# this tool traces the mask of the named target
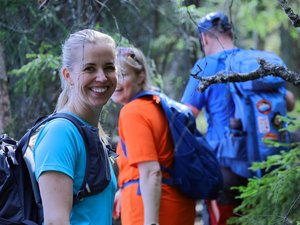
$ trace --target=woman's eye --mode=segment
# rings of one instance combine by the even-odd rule
[[[114,72],[116,69],[116,67],[114,66],[108,66],[104,68],[105,71],[110,72]]]
[[[93,72],[95,71],[94,67],[88,67],[84,68],[85,73],[86,72],[90,72],[88,73]]]

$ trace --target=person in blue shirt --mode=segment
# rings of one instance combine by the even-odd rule
[[[111,178],[104,190],[91,196],[86,197],[77,203],[73,205],[73,195],[77,193],[83,182],[86,166],[86,152],[84,140],[75,125],[67,119],[61,118],[57,118],[52,120],[43,126],[38,134],[33,150],[36,169],[35,173],[39,186],[43,205],[44,221],[45,225],[55,224],[66,225],[84,224],[97,225],[112,225],[112,213],[115,193],[117,188],[116,179],[111,165],[104,167],[107,171],[101,171],[107,175],[110,173]],[[99,123],[100,115],[102,109],[113,93],[117,84],[117,80],[115,60],[115,42],[109,35],[90,29],[85,29],[72,34],[65,42],[62,49],[62,62],[61,77],[62,90],[57,103],[56,112],[62,112],[67,113],[76,118],[92,129],[99,129],[100,139],[103,146],[102,151],[106,150],[106,137]]]
[[[225,62],[228,56],[241,50],[234,45],[232,27],[228,20],[227,16],[221,12],[213,12],[203,17],[198,24],[199,38],[202,50],[206,56],[196,62],[191,71],[192,75],[189,80],[181,100],[185,104],[191,108],[196,118],[200,111],[204,108],[208,126],[206,137],[209,143],[216,153],[220,140],[224,137],[225,129],[229,124],[229,120],[234,114],[234,106],[231,97],[228,84],[217,84],[209,86],[206,91],[202,93],[197,90],[200,81],[192,76],[200,76],[205,77],[212,76],[218,72],[225,70]],[[209,214],[210,225],[221,225],[226,224],[226,220],[233,215],[233,210],[240,202],[234,198],[237,195],[236,191],[229,190],[231,186],[245,185],[248,180],[235,174],[225,165],[221,165],[222,172],[224,177],[224,186],[220,197],[215,201],[206,201]]]
[[[198,24],[199,38],[202,50],[205,56],[204,58],[198,60],[192,68],[190,77],[181,101],[190,107],[197,118],[200,110],[205,109],[205,114],[208,124],[206,137],[209,143],[212,147],[217,157],[222,157],[217,151],[221,140],[225,137],[226,129],[230,124],[230,118],[234,116],[234,104],[230,94],[229,85],[225,84],[216,84],[209,86],[202,94],[198,89],[200,82],[196,77],[207,77],[215,75],[218,72],[225,71],[226,67],[225,62],[227,58],[236,53],[243,50],[234,46],[232,27],[226,15],[221,12],[212,12],[201,18]],[[206,202],[209,214],[209,223],[212,225],[226,225],[228,218],[234,216],[233,209],[239,205],[240,201],[235,198],[239,193],[235,190],[231,190],[231,187],[236,186],[246,185],[248,176],[242,177],[236,173],[236,169],[244,171],[248,171],[248,165],[237,160],[228,161],[218,158],[224,179],[223,189],[218,199]],[[294,99],[293,95],[290,91],[286,91],[286,96],[287,110],[290,111],[294,109]]]

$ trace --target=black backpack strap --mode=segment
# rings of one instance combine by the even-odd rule
[[[83,132],[82,126],[85,125],[79,120],[73,116],[67,113],[54,113],[48,116],[43,116],[37,119],[37,120],[34,125],[20,140],[18,144],[20,146],[22,146],[22,149],[21,149],[24,156],[24,152],[25,153],[31,137],[37,130],[40,126],[53,119],[58,118],[63,118],[67,119],[73,123],[76,126],[83,138],[85,143],[86,143],[85,135],[83,135],[84,130]]]
[[[73,205],[80,201],[85,197],[101,192],[108,184],[110,182],[111,178],[109,163],[108,159],[109,155],[114,155],[110,148],[106,151],[102,148],[104,147],[100,140],[97,128],[83,124],[82,122],[73,116],[67,113],[56,113],[51,115],[51,119],[56,118],[63,118],[67,119],[73,123],[77,128],[81,135],[85,144],[86,152],[86,164],[85,175],[81,186],[79,190],[73,197]]]
[[[83,131],[82,126],[84,125],[81,121],[67,113],[54,113],[47,116],[42,116],[38,118],[35,122],[33,127],[29,130],[27,132],[19,141],[17,145],[17,150],[15,151],[21,151],[23,157],[28,168],[31,179],[34,194],[35,200],[35,201],[38,205],[41,201],[39,190],[38,186],[33,176],[34,175],[31,175],[32,171],[30,170],[31,166],[29,165],[34,164],[33,159],[27,151],[31,136],[36,132],[39,127],[48,122],[56,118],[63,118],[67,119],[73,123],[77,128],[81,135],[84,141],[84,143],[87,143],[86,136],[82,134],[85,132]]]
[[[99,137],[98,128],[86,125],[72,115],[65,113],[57,113],[52,117],[59,118],[64,118],[69,120],[76,126],[80,133],[84,141],[86,150],[86,164],[85,175],[81,186],[79,190],[73,197],[73,205],[80,201],[85,197],[93,195],[102,191],[108,185],[111,180],[110,165],[109,156],[116,158],[117,154],[113,152],[109,146],[104,147]]]
[[[88,126],[83,123],[75,117],[67,113],[54,113],[48,116],[41,117],[37,120],[35,124],[20,140],[18,144],[20,150],[24,156],[26,151],[31,137],[37,130],[40,126],[51,120],[58,118],[62,118],[66,119],[70,121],[75,125],[82,137],[85,144],[86,152],[86,166],[84,179],[79,191],[73,197],[73,205],[85,197],[100,192],[107,186],[111,179],[110,171],[109,166],[108,154],[115,155],[110,151],[104,151],[102,144],[99,137],[97,128]],[[96,175],[99,170],[101,174]],[[91,163],[92,161],[96,161],[96,163]],[[103,167],[105,174],[102,170]],[[103,166],[102,168],[99,167]]]
[[[20,225],[39,225],[37,223],[30,220],[26,220],[22,221],[22,224]]]

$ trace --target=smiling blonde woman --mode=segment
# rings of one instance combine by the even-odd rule
[[[40,131],[34,147],[34,155],[36,166],[36,177],[38,181],[44,210],[44,225],[54,224],[58,225],[71,224],[112,225],[112,213],[114,197],[116,189],[116,179],[112,169],[107,158],[103,165],[99,165],[99,169],[103,168],[103,177],[109,181],[107,185],[102,192],[93,195],[85,198],[76,204],[73,204],[73,195],[78,192],[84,179],[87,160],[85,144],[83,139],[75,125],[71,122],[62,118],[58,118],[50,121]],[[110,36],[96,31],[87,29],[71,34],[69,38],[64,43],[62,51],[62,64],[61,75],[62,91],[58,100],[56,111],[67,113],[81,121],[84,125],[90,129],[102,129],[98,123],[102,108],[107,102],[116,88],[117,82],[115,59],[115,42]],[[96,141],[101,144],[100,155],[104,155],[106,150],[104,140],[106,135],[103,133]]]

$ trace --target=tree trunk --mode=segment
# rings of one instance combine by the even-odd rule
[[[8,89],[8,79],[6,71],[5,64],[3,49],[2,43],[0,43],[0,133],[4,133],[6,131],[6,127],[8,124],[10,120],[10,105]]]
[[[287,29],[282,26],[281,26],[280,30],[281,44],[281,55],[287,65],[287,67],[291,70],[299,72],[300,70],[299,60],[300,54],[299,55],[300,49],[300,45],[299,40],[300,38],[298,34],[298,38],[292,38],[289,34],[291,27],[287,28]],[[300,96],[300,89],[288,84],[288,88],[299,98]]]

